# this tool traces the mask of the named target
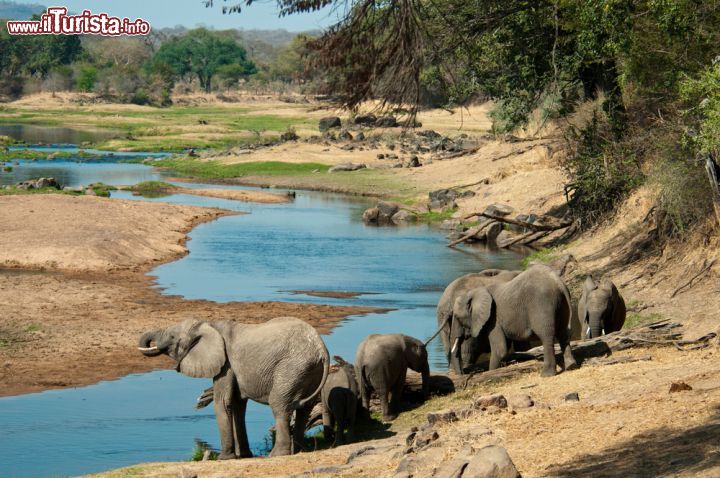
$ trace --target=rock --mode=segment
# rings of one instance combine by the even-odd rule
[[[466,467],[462,475],[463,478],[520,478],[520,475],[510,457],[505,449],[496,445],[492,445],[480,449],[472,458]]]
[[[353,136],[349,131],[345,130],[344,130],[338,135],[338,139],[340,140],[349,141],[353,140]]]
[[[355,149],[354,145],[350,144],[347,144],[343,146],[340,148],[343,150],[349,151],[353,151]]]
[[[528,395],[518,395],[510,397],[507,401],[510,408],[515,409],[524,409],[532,407],[534,403],[533,399]]]
[[[409,472],[405,471],[401,471],[392,476],[394,477],[392,478],[411,478],[412,476]]]
[[[398,123],[395,117],[391,116],[384,116],[377,118],[377,119],[374,124],[378,127],[397,127]]]
[[[413,431],[409,432],[405,439],[405,443],[407,447],[412,445],[414,441],[418,431],[416,427],[413,427]]]
[[[432,476],[435,478],[460,478],[469,462],[467,459],[459,458],[455,458],[451,460],[444,463],[436,470]]]
[[[438,424],[445,424],[453,422],[459,420],[454,410],[445,410],[443,411],[431,412],[427,414],[427,420],[429,425],[434,426]]]
[[[564,401],[571,402],[576,402],[580,401],[579,394],[576,392],[571,392],[573,393],[569,393],[564,396]]]
[[[381,153],[377,154],[377,159],[380,160],[384,160],[385,158],[385,154]]]
[[[341,122],[340,118],[335,116],[325,117],[319,120],[319,131],[323,132],[327,131],[333,128],[338,128],[341,126]]]
[[[459,420],[464,420],[470,417],[475,411],[472,407],[468,407],[460,409],[454,411],[456,415]]]
[[[344,163],[335,165],[328,170],[329,173],[340,172],[354,171],[367,168],[366,164]]]
[[[377,224],[379,217],[379,209],[376,207],[370,208],[364,211],[362,218],[365,224]]]
[[[412,156],[411,156],[407,164],[407,167],[410,168],[420,167],[421,165],[418,156],[414,155]]]
[[[484,229],[484,241],[489,244],[497,244],[497,238],[503,230],[503,225],[498,222],[494,222]]]
[[[432,191],[428,194],[430,202],[444,205],[452,202],[459,198],[465,198],[472,197],[476,195],[473,191],[468,191],[460,192],[454,189],[441,189]]]
[[[346,464],[350,464],[352,461],[361,456],[369,454],[375,450],[375,447],[371,446],[364,446],[354,451],[348,456],[346,460]]]
[[[485,209],[484,213],[487,214],[504,217],[512,213],[514,210],[510,205],[494,203],[489,206]]]
[[[20,182],[16,184],[16,189],[26,190],[37,189],[52,188],[60,190],[62,188],[57,181],[53,178],[40,178],[36,179],[32,179]]]
[[[287,131],[280,136],[280,140],[284,142],[293,141],[299,140],[299,136],[293,131]]]
[[[442,221],[439,227],[444,230],[453,230],[457,228],[460,224],[460,221],[457,219],[447,219],[443,221]]]
[[[424,430],[417,432],[414,443],[414,449],[417,450],[422,448],[439,439],[439,434],[434,429],[430,428],[431,429]]]
[[[475,399],[472,405],[474,409],[482,409],[487,408],[491,406],[495,406],[501,409],[507,408],[508,404],[506,399],[503,395],[499,394],[495,394],[491,395],[485,396]]]
[[[348,468],[348,465],[328,465],[326,466],[322,466],[312,469],[312,474],[330,474],[334,475]]]
[[[392,222],[396,224],[404,224],[417,221],[417,216],[411,212],[406,210],[400,210],[391,217]]]
[[[440,134],[433,130],[426,130],[416,133],[420,136],[424,137],[428,139],[437,139],[442,138]]]
[[[355,135],[355,140],[358,141],[363,141],[366,139],[365,134],[361,131]]]
[[[355,124],[364,125],[375,125],[377,118],[374,114],[370,113],[371,114],[360,115],[356,116],[353,121]]]
[[[694,389],[691,386],[684,382],[673,382],[670,387],[669,392],[670,393],[674,393],[684,391],[690,391]]]
[[[380,216],[384,216],[388,219],[392,218],[392,216],[396,214],[400,209],[399,205],[389,202],[383,201],[379,201],[377,205],[378,211],[379,209]]]

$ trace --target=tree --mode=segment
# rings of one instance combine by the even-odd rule
[[[176,76],[193,75],[197,77],[201,86],[206,92],[210,92],[213,78],[221,68],[230,65],[236,65],[233,69],[233,74],[240,76],[253,74],[256,70],[255,66],[247,57],[246,50],[233,38],[227,34],[209,31],[203,28],[189,31],[185,36],[173,38],[161,46],[153,59],[154,66],[160,69],[169,67]],[[228,72],[227,68],[223,71]]]

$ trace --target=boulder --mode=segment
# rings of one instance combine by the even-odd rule
[[[445,410],[443,411],[431,412],[427,414],[427,420],[429,425],[434,426],[438,424],[445,424],[453,422],[458,420],[455,410]]]
[[[411,222],[415,222],[417,220],[417,216],[411,212],[406,210],[400,210],[391,217],[393,224],[406,224]]]
[[[368,209],[364,211],[362,218],[365,224],[377,224],[379,217],[379,210],[376,206]]]
[[[23,190],[37,189],[52,188],[60,190],[61,188],[60,184],[53,178],[40,178],[36,179],[32,179],[20,182],[16,184],[16,188]]]
[[[505,204],[494,203],[487,207],[483,213],[496,216],[500,216],[504,217],[512,213],[514,209],[510,206]]]
[[[534,403],[533,399],[528,395],[518,395],[510,397],[507,401],[509,406],[513,409],[524,409],[528,408],[533,407]]]
[[[506,399],[503,395],[499,394],[492,394],[494,395],[483,396],[476,399],[473,403],[473,407],[477,409],[481,409],[486,408],[491,406],[495,406],[499,408],[507,408],[508,404]]]
[[[338,128],[341,126],[341,122],[340,118],[335,116],[325,117],[319,120],[319,131],[323,132],[333,128]]]
[[[570,402],[576,402],[580,401],[579,394],[576,392],[571,392],[573,393],[569,393],[564,396],[564,400]]]
[[[329,173],[349,171],[354,171],[367,168],[366,164],[344,163],[335,165],[328,170]]]
[[[344,130],[338,135],[338,139],[340,140],[349,141],[353,140],[353,136],[349,131],[345,130]]]
[[[468,460],[461,458],[455,458],[451,460],[444,463],[436,470],[432,476],[435,478],[459,478],[462,476],[465,469],[468,464]]]
[[[442,138],[440,134],[433,130],[424,130],[417,133],[420,136],[424,137],[428,139],[437,139]]]
[[[521,476],[505,449],[495,445],[491,445],[481,449],[475,454],[467,465],[462,475],[463,478],[520,478]]]
[[[385,217],[388,219],[392,218],[400,209],[399,205],[389,202],[383,201],[379,201],[377,205],[380,215]]]
[[[430,202],[434,202],[446,204],[450,204],[457,199],[460,199],[472,197],[476,195],[476,193],[472,191],[463,191],[461,192],[454,189],[441,189],[432,191],[428,194]]]
[[[362,125],[373,125],[377,122],[377,118],[374,114],[370,113],[370,114],[359,115],[355,117],[353,121],[355,124]]]
[[[392,116],[383,116],[378,118],[375,122],[375,126],[380,127],[397,127],[398,123],[396,118]]]
[[[358,141],[363,141],[366,139],[365,134],[361,131],[355,135],[355,140]]]
[[[412,155],[407,163],[407,167],[410,168],[420,167],[421,165],[418,156],[414,155],[413,156]]]

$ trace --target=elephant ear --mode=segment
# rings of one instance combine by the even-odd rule
[[[223,338],[219,331],[206,322],[199,322],[192,327],[188,333],[189,344],[196,343],[192,347],[181,360],[179,364],[179,371],[188,376],[199,378],[212,378],[219,374],[226,361],[225,343]]]
[[[488,290],[484,287],[476,288],[471,295],[471,309],[472,313],[471,330],[471,335],[476,338],[479,336],[484,326],[490,319],[492,312],[493,299]]]
[[[598,286],[593,280],[591,276],[587,276],[583,286],[583,290],[585,294],[586,295],[587,295],[592,291],[598,288]]]

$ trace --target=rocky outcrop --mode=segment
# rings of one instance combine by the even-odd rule
[[[337,128],[341,127],[341,122],[340,118],[335,116],[325,117],[319,120],[319,131],[323,132],[327,131],[333,128]]]
[[[417,215],[413,212],[406,209],[401,209],[399,204],[385,201],[379,201],[377,205],[364,211],[363,216],[363,223],[370,225],[405,225],[417,221]]]
[[[16,188],[21,190],[44,189],[49,188],[58,189],[58,190],[62,189],[60,185],[55,178],[39,178],[37,179],[32,179],[20,182],[16,184]]]

